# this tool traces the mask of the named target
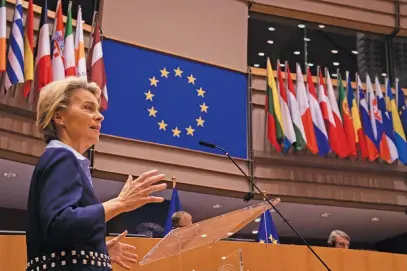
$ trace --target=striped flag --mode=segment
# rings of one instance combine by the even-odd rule
[[[281,146],[278,140],[277,125],[276,115],[275,110],[273,99],[274,99],[273,94],[273,88],[276,88],[275,80],[274,79],[272,67],[269,58],[267,60],[267,79],[266,92],[267,90],[266,96],[265,109],[267,124],[267,136],[270,142],[274,147],[277,152],[281,152]],[[282,127],[279,126],[280,132]]]
[[[24,83],[24,43],[23,39],[24,33],[23,20],[22,18],[23,14],[23,10],[21,0],[17,0],[14,12],[13,23],[9,38],[9,44],[7,56],[6,72],[5,79],[5,87],[6,93],[10,87],[18,83]]]
[[[385,161],[389,163],[393,163],[398,157],[398,153],[394,135],[393,128],[392,119],[390,114],[387,110],[385,101],[383,97],[382,90],[378,79],[376,75],[375,82],[375,91],[377,96],[378,104],[378,109],[381,113],[383,117],[383,122],[382,126],[383,128],[383,132],[382,139],[380,145],[380,152],[381,158]],[[386,77],[386,87],[388,83],[388,79]]]
[[[289,109],[292,119],[294,129],[296,138],[295,145],[296,150],[302,150],[306,145],[307,141],[306,140],[306,136],[299,108],[299,103],[298,105],[296,94],[292,80],[290,70],[287,61],[285,65],[286,74],[288,99],[288,105]]]
[[[318,154],[318,147],[311,113],[310,108],[309,100],[305,85],[303,76],[300,65],[297,62],[296,67],[296,89],[297,99],[301,116],[301,119],[303,124],[306,137],[307,147],[313,154]]]
[[[50,52],[50,46],[48,18],[47,0],[45,0],[42,9],[39,29],[39,33],[37,41],[37,45],[36,62],[35,68],[36,80],[35,87],[38,92],[46,85],[52,81],[52,72]]]
[[[6,42],[7,36],[6,38],[7,26],[7,17],[6,0],[0,0],[0,72],[4,72],[6,69],[6,50],[7,46]]]
[[[24,42],[25,47],[24,48],[24,62],[25,60],[24,69],[24,75],[25,81],[23,91],[23,96],[27,99],[29,95],[31,89],[31,85],[34,78],[34,17],[33,4],[33,0],[29,0],[28,11],[27,11]]]
[[[406,165],[407,165],[407,142],[405,132],[403,127],[395,100],[392,91],[389,80],[386,87],[386,102],[388,111],[391,115],[393,124],[395,140],[399,156],[399,161]],[[398,89],[398,80],[396,80],[396,89]]]
[[[362,86],[359,76],[357,76],[357,86],[359,90],[359,105],[362,124],[365,135],[367,149],[368,151],[368,155],[369,159],[371,162],[377,159],[379,155],[378,154],[378,150],[376,146],[376,142],[369,113],[368,107],[364,92],[363,91],[361,86]]]
[[[382,139],[383,130],[381,125],[383,121],[381,111],[378,110],[376,95],[374,94],[373,89],[369,75],[367,73],[366,78],[366,85],[368,98],[368,102],[369,114],[373,132],[375,143],[378,150],[379,148],[381,139]]]
[[[365,136],[361,122],[359,109],[357,100],[354,94],[354,90],[352,89],[351,80],[349,73],[349,72],[346,73],[347,87],[347,97],[348,103],[351,107],[351,111],[353,124],[355,132],[355,141],[359,150],[360,150],[362,158],[366,159],[367,157],[368,159],[368,150],[367,148]]]
[[[318,146],[318,154],[321,156],[325,156],[329,153],[330,149],[328,140],[328,136],[325,125],[320,106],[318,102],[317,92],[316,92],[314,84],[312,80],[312,76],[309,67],[307,70],[307,76],[308,94],[310,105],[310,109],[312,117],[313,125]]]
[[[53,56],[52,57],[52,75],[54,81],[60,80],[65,78],[65,73],[63,56],[64,46],[64,32],[62,7],[61,0],[59,0],[57,4],[55,21],[54,22],[54,28],[52,38],[52,48],[53,46],[52,52]]]
[[[366,159],[367,158],[369,157],[369,153],[367,150],[366,140],[365,137],[365,133],[363,130],[362,123],[360,119],[360,115],[358,103],[353,90],[352,87],[352,82],[350,77],[349,72],[346,72],[346,86],[348,103],[350,104],[351,108],[353,127],[355,130],[355,139],[356,145],[360,151],[362,158]]]
[[[75,58],[76,62],[77,74],[78,77],[82,77],[86,79],[87,74],[86,71],[86,67],[85,52],[84,43],[83,28],[82,11],[81,6],[78,6],[77,22],[76,26],[75,45]]]
[[[87,61],[88,77],[88,82],[94,82],[100,87],[102,91],[101,96],[101,111],[108,109],[108,94],[106,84],[106,76],[103,56],[102,43],[102,38],[98,20],[98,16],[96,14],[95,19],[95,25],[94,30],[92,36],[92,43],[89,50],[88,55]]]
[[[276,126],[276,127],[277,140],[280,145],[283,142],[284,138],[283,126],[281,110],[279,95],[277,87],[274,79],[271,62],[270,61],[268,57],[269,71],[271,72],[267,74],[270,81],[271,92],[272,100],[272,104],[274,115]]]
[[[323,117],[328,136],[328,141],[330,146],[333,151],[337,151],[336,144],[338,143],[337,136],[335,132],[335,124],[330,103],[329,102],[326,91],[325,82],[324,84],[322,72],[318,66],[317,71],[318,69],[317,75],[318,73],[317,93],[319,105],[321,110],[322,116]]]
[[[76,76],[75,55],[74,40],[72,24],[72,14],[71,10],[72,6],[72,2],[70,1],[69,3],[68,10],[66,26],[65,31],[64,51],[64,55],[63,53],[64,58],[65,76]]]
[[[340,116],[342,117],[343,123],[343,127],[349,152],[350,156],[357,156],[356,143],[356,138],[355,131],[352,119],[352,117],[345,89],[343,85],[342,79],[340,73],[338,72],[338,82],[339,102],[339,106]],[[352,88],[350,91],[354,92],[353,91]]]
[[[327,95],[328,99],[329,104],[330,102],[331,110],[334,122],[334,130],[336,142],[330,142],[333,150],[339,157],[343,158],[349,156],[349,149],[348,144],[344,130],[341,115],[338,107],[338,103],[335,95],[332,83],[329,72],[326,68]]]
[[[296,137],[288,105],[288,101],[286,87],[283,80],[282,75],[280,63],[278,60],[277,69],[277,74],[279,85],[279,98],[281,109],[281,115],[284,139],[283,140],[284,152],[288,152],[288,151],[295,142],[296,141]]]

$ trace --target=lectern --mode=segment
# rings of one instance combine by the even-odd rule
[[[148,252],[140,262],[140,266],[152,264],[157,264],[157,268],[161,270],[180,270],[197,271],[201,270],[242,271],[244,266],[242,249],[232,249],[228,250],[227,245],[217,246],[219,240],[226,239],[265,212],[272,208],[268,202],[263,202],[212,218],[192,224],[192,225],[176,229],[170,232]],[[279,204],[280,198],[272,200],[273,205]],[[200,258],[201,254],[210,255],[212,257]],[[204,253],[200,253],[204,250],[210,250]]]

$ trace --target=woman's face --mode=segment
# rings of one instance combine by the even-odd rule
[[[84,152],[89,147],[98,142],[100,134],[101,124],[104,118],[99,111],[99,104],[97,98],[89,91],[82,89],[78,89],[72,93],[68,109],[58,112],[56,123],[63,127],[61,128],[59,133],[61,140],[75,148],[80,152]]]

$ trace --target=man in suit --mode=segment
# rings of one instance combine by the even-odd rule
[[[330,234],[327,242],[330,247],[340,248],[349,249],[350,243],[350,236],[343,231],[339,230],[335,230],[330,233]]]

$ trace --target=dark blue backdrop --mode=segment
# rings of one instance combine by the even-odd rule
[[[105,39],[103,43],[104,57],[107,76],[107,86],[109,101],[109,108],[104,113],[105,119],[102,125],[102,133],[129,138],[208,152],[217,152],[198,145],[199,140],[208,141],[223,147],[233,156],[247,159],[247,76],[244,74],[141,48],[129,45],[113,40]],[[177,69],[183,72],[175,74]]]

